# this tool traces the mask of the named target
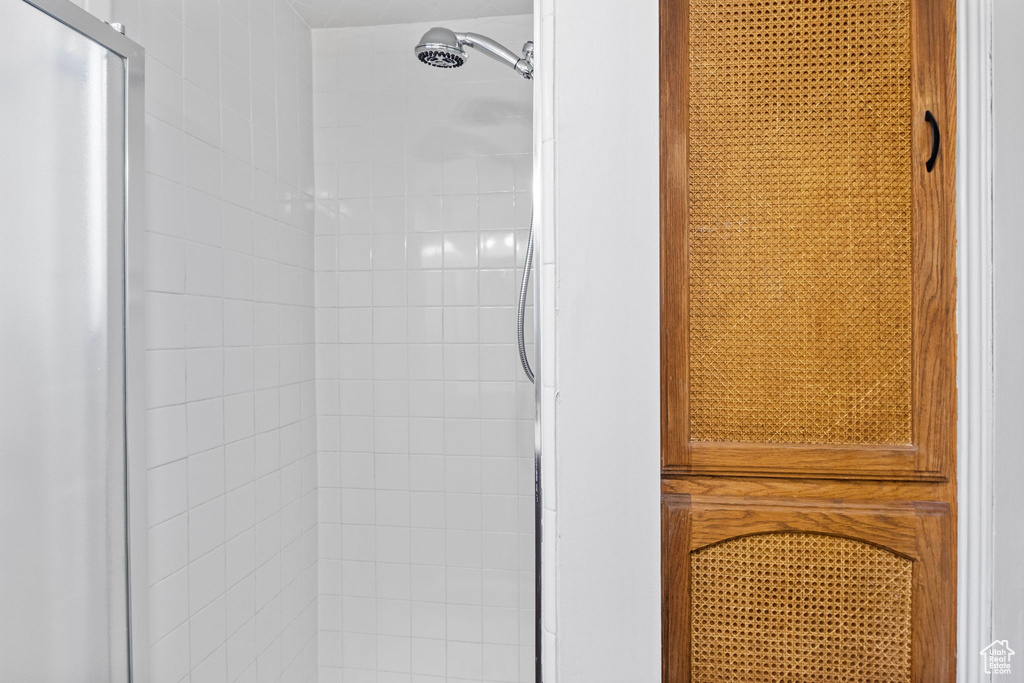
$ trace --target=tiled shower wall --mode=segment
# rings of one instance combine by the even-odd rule
[[[147,214],[146,309],[151,681],[155,683],[246,681],[302,683],[316,679],[316,456],[313,321],[312,97],[310,31],[282,0],[115,0],[109,18],[126,24],[129,36],[146,46],[146,174]]]
[[[520,371],[515,343],[515,306],[531,211],[532,87],[506,67],[475,52],[460,70],[431,69],[418,63],[411,50],[430,23],[313,31],[316,218],[315,257],[316,357],[319,453],[320,673],[323,683],[482,681],[534,681],[533,388]],[[532,16],[450,22],[453,29],[487,34],[517,50],[532,34]]]

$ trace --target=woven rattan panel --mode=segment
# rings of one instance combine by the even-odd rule
[[[901,683],[911,681],[911,561],[876,546],[843,538],[815,534],[773,533],[739,538],[692,552],[692,682],[697,683]]]
[[[902,444],[911,443],[911,154],[909,0],[689,0],[689,219],[690,431],[694,441],[843,444]]]

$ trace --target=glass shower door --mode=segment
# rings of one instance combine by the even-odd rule
[[[0,379],[0,680],[32,682],[129,681],[125,407],[125,59],[24,0],[0,0]]]

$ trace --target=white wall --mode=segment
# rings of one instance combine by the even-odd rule
[[[519,368],[515,339],[515,306],[530,217],[532,160],[531,84],[504,66],[472,51],[466,66],[455,70],[430,69],[418,63],[411,50],[425,30],[436,24],[486,34],[516,49],[532,35],[532,18],[517,17],[314,31],[314,70],[316,193],[316,325],[320,503],[320,660],[322,681],[533,681],[534,574],[533,389]]]
[[[312,97],[310,32],[283,0],[107,0],[81,3],[103,19],[125,23],[128,35],[146,48],[147,336],[151,681],[308,681],[316,678],[316,487],[313,319]]]
[[[1024,522],[1024,459],[1021,454],[1024,437],[1024,381],[1024,309],[1019,295],[1024,288],[1024,270],[1020,267],[1024,252],[1024,129],[1020,122],[1024,109],[1024,83],[1021,76],[1024,53],[1020,30],[1024,23],[1024,5],[1017,0],[996,0],[994,4],[993,29],[994,198],[993,215],[994,335],[994,413],[993,509],[993,578],[992,638],[1009,639],[1011,648],[1024,652]]]
[[[544,460],[544,572],[545,680],[549,683],[653,683],[660,680],[659,339],[658,3],[603,0],[540,0],[540,77],[542,141],[541,338],[543,397],[541,446]]]

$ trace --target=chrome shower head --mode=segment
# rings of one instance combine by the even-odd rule
[[[526,79],[531,79],[533,70],[533,43],[529,42],[524,47],[522,58],[518,56],[506,47],[487,37],[472,33],[458,33],[442,27],[434,27],[424,35],[414,50],[420,61],[427,65],[442,68],[454,68],[462,66],[467,61],[467,53],[463,47],[470,47],[478,50],[498,61],[505,63]]]
[[[462,49],[460,40],[455,33],[445,28],[436,27],[429,30],[423,37],[414,50],[421,63],[440,68],[456,68],[462,66],[467,58],[466,52]]]

